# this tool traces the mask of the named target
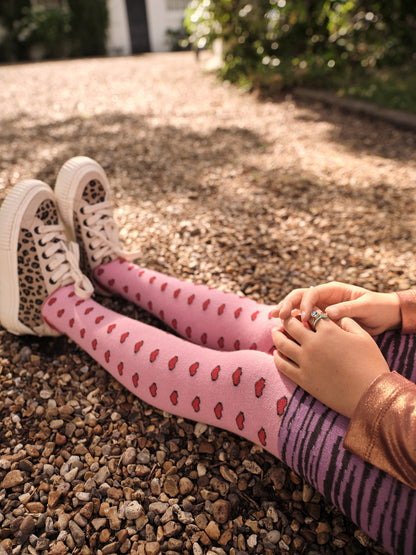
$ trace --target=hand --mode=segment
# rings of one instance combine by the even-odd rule
[[[398,329],[401,324],[401,316],[399,298],[395,293],[379,293],[370,291],[364,288],[337,282],[332,282],[311,288],[297,289],[288,294],[277,306],[272,312],[273,316],[279,317],[283,320],[289,317],[293,309],[300,309],[302,321],[309,320],[313,309],[317,307],[327,312],[332,320],[337,321],[345,317],[353,318],[365,330],[372,335],[376,335],[390,329]]]
[[[284,330],[294,339],[287,338],[286,334],[275,327],[272,332],[273,340],[277,350],[273,355],[277,369],[313,396],[332,409],[347,417],[351,418],[360,399],[375,378],[389,370],[386,361],[371,336],[360,327],[354,320],[343,318],[336,324],[329,319],[321,319],[317,324],[315,332],[307,328],[294,317],[290,316],[283,321]]]

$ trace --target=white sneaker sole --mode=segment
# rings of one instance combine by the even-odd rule
[[[39,180],[23,180],[15,185],[4,201],[0,209],[0,321],[3,327],[13,334],[20,335],[37,335],[33,330],[19,321],[19,283],[17,258],[18,254],[18,243],[22,219],[33,198],[43,189],[49,197],[52,192],[49,186]]]
[[[89,157],[79,156],[69,160],[63,165],[58,174],[54,189],[60,215],[64,223],[67,232],[71,241],[76,241],[74,221],[74,202],[78,193],[78,189],[81,183],[87,184],[91,180],[98,179],[105,188],[108,195],[110,195],[110,188],[108,180],[102,167],[95,161]]]

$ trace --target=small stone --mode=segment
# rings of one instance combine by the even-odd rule
[[[146,542],[145,549],[146,555],[158,555],[160,552],[160,546],[159,542],[152,541],[150,542]]]
[[[186,477],[182,477],[179,482],[179,491],[181,495],[185,496],[191,493],[194,487],[193,483],[190,479]]]
[[[267,541],[273,544],[277,544],[280,541],[281,537],[281,533],[277,530],[271,530],[271,531],[267,533],[266,537]]]
[[[260,466],[255,462],[251,460],[245,459],[242,464],[245,469],[252,474],[259,475],[263,472]]]
[[[12,470],[6,474],[2,482],[0,487],[3,488],[7,489],[15,487],[23,483],[24,481],[24,477],[23,473],[19,470]]]
[[[31,515],[27,515],[29,516],[24,517],[20,525],[20,530],[23,534],[28,535],[30,535],[34,529],[36,524],[34,519]]]
[[[113,555],[119,552],[120,544],[120,542],[116,541],[118,542],[113,542],[108,544],[102,548],[102,555]]]
[[[70,532],[75,543],[78,547],[84,545],[85,541],[85,535],[82,529],[72,520],[68,524]]]
[[[182,530],[182,528],[180,524],[174,521],[170,521],[163,526],[163,530],[164,536],[168,538],[174,536],[178,535]]]
[[[154,502],[149,505],[150,512],[151,511],[157,514],[164,514],[168,508],[169,507],[168,503],[158,502]]]
[[[221,524],[226,523],[229,519],[231,511],[231,503],[227,500],[219,499],[213,503],[212,510],[215,521]]]
[[[125,503],[124,507],[125,513],[125,518],[129,520],[135,520],[145,513],[142,505],[135,500]]]
[[[97,531],[101,528],[106,524],[107,520],[106,518],[96,518],[92,520],[91,523],[95,530]]]
[[[309,484],[305,483],[304,482],[302,493],[302,498],[303,502],[307,503],[310,502],[315,492],[314,488],[312,488]]]
[[[210,539],[216,541],[220,538],[220,530],[217,523],[214,521],[210,521],[205,529],[205,532]]]
[[[107,516],[111,530],[119,530],[121,526],[121,521],[118,515],[118,511],[117,507],[110,507],[108,511]]]
[[[107,466],[104,466],[99,469],[97,473],[95,474],[94,479],[97,485],[101,485],[111,476],[111,472]]]
[[[121,458],[121,464],[125,466],[135,463],[136,459],[136,449],[133,447],[128,447],[124,452]]]
[[[220,472],[222,476],[227,482],[234,483],[234,484],[238,482],[238,478],[236,473],[231,469],[225,465],[221,465],[223,466],[220,466]]]
[[[29,512],[34,513],[43,513],[45,510],[45,508],[43,504],[39,502],[33,501],[35,502],[30,502],[26,504],[26,508],[27,508]]]

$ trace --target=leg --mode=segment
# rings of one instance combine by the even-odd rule
[[[409,380],[416,384],[416,335],[412,334],[407,335],[403,335],[398,332],[385,332],[376,338],[377,343],[386,360],[391,371],[395,371],[401,374]]]
[[[142,400],[170,413],[224,428],[264,447],[278,457],[277,438],[282,416],[295,388],[292,382],[277,372],[272,357],[264,353],[255,351],[221,352],[201,347],[148,325],[118,314],[105,308],[90,298],[85,300],[76,296],[72,285],[56,290],[43,305],[42,315],[50,327],[68,336],[86,351],[119,381]]]
[[[80,245],[81,257],[81,268],[86,275],[91,276],[102,293],[120,295],[154,314],[187,339],[210,348],[225,351],[250,349],[270,352],[273,348],[270,329],[278,323],[269,316],[271,307],[260,304],[252,300],[174,278],[127,263],[123,259],[131,257],[122,252],[118,239],[118,229],[112,215],[110,186],[105,172],[97,162],[85,157],[76,157],[64,164],[57,178],[55,193],[61,216],[71,237]]]
[[[84,301],[75,297],[72,286],[68,286],[55,292],[43,306],[43,314],[49,325],[68,335],[109,371],[114,377],[143,400],[171,413],[226,429],[258,444],[282,460],[390,552],[413,553],[416,547],[416,492],[345,450],[342,445],[348,425],[348,420],[327,408],[278,373],[271,356],[255,351],[220,352],[204,348],[105,309],[90,299]]]
[[[118,258],[109,263],[98,266],[93,273],[94,280],[100,287],[110,293],[119,295],[150,312],[169,325],[182,336],[195,343],[214,349],[227,351],[236,350],[259,350],[270,353],[274,349],[270,331],[279,322],[270,316],[271,306],[263,305],[251,299],[164,275],[155,271],[142,268]]]

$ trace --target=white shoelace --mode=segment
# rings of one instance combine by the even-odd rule
[[[47,266],[51,273],[49,278],[60,287],[73,283],[76,295],[82,298],[89,298],[94,290],[93,286],[90,281],[81,271],[79,267],[79,245],[73,242],[68,243],[63,229],[61,225],[39,225],[38,230],[42,237],[41,241],[45,248],[44,255],[47,260]]]
[[[107,256],[115,255],[118,257],[131,261],[138,257],[141,253],[137,252],[125,253],[119,245],[119,230],[117,225],[113,218],[113,209],[110,201],[105,201],[94,205],[85,205],[82,210],[85,217],[87,231],[92,235],[89,247],[93,250],[92,258],[95,262],[99,262]]]

